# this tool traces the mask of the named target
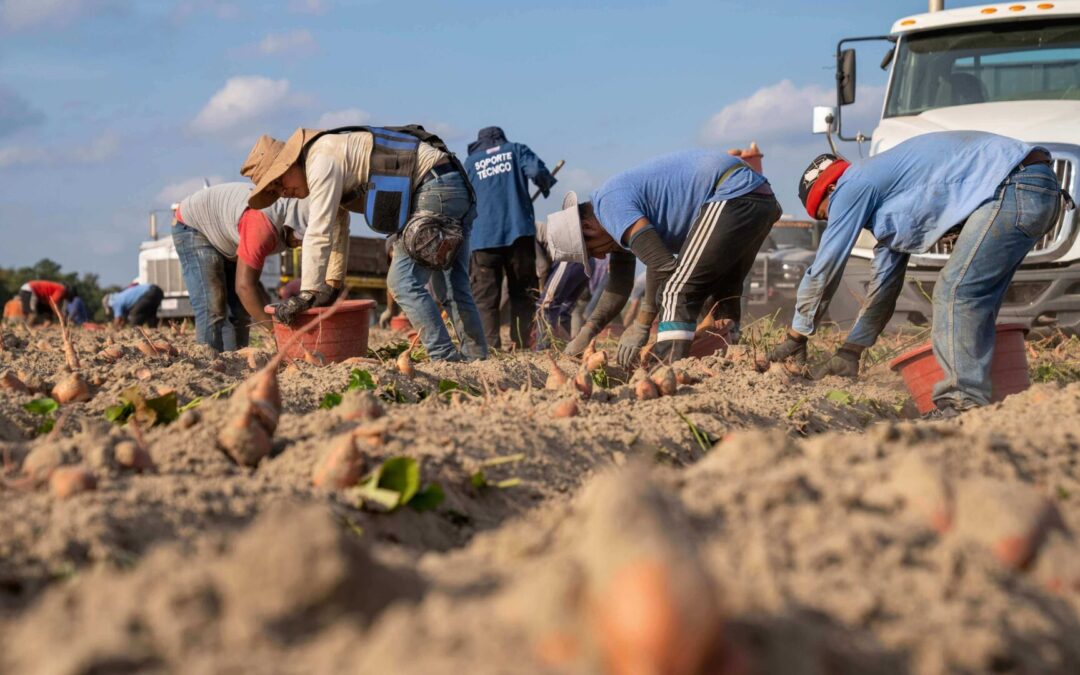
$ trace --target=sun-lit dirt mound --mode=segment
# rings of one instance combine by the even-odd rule
[[[397,368],[400,338],[373,330],[374,359],[345,364],[291,363],[277,371],[283,406],[266,455],[252,468],[238,465],[221,447],[221,433],[238,415],[229,397],[272,356],[259,350],[216,356],[181,333],[154,333],[155,351],[135,332],[75,331],[76,347],[92,398],[53,410],[34,405],[68,374],[58,330],[7,330],[1,355],[0,426],[5,476],[0,505],[0,671],[39,673],[176,672],[379,672],[582,673],[1079,672],[1080,546],[1072,538],[1080,523],[1079,425],[1080,385],[1045,384],[949,423],[911,422],[912,408],[899,378],[878,365],[858,382],[832,378],[815,384],[778,368],[756,373],[757,343],[675,368],[683,381],[672,395],[639,401],[631,374],[609,365],[588,375],[588,397],[571,383],[547,390],[552,362],[543,354],[502,355],[477,364],[432,364],[419,354],[411,377]],[[1031,354],[1038,380],[1075,372],[1072,344],[1059,341]],[[145,400],[174,395],[180,419],[159,425]],[[571,379],[581,364],[559,357],[559,368]]]

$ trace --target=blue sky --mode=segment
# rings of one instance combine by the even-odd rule
[[[550,166],[562,157],[567,163],[554,196],[536,208],[540,216],[557,208],[563,189],[591,190],[611,174],[661,153],[694,146],[730,147],[756,139],[766,154],[765,167],[788,213],[797,211],[794,181],[811,157],[824,149],[824,139],[809,134],[811,105],[831,102],[831,55],[839,37],[883,33],[901,16],[926,10],[921,0],[870,3],[854,0],[749,2],[509,1],[402,2],[323,0],[205,2],[201,0],[0,0],[0,266],[24,265],[49,256],[68,269],[96,272],[107,282],[125,282],[136,274],[138,243],[146,237],[148,212],[199,188],[204,177],[214,182],[241,180],[238,167],[261,132],[286,137],[295,127],[350,123],[425,123],[461,154],[480,126],[501,125],[512,139],[529,144]],[[876,45],[860,67],[860,107],[867,133],[878,110],[882,78],[875,66],[885,48]]]

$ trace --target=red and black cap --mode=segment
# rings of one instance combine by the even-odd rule
[[[849,167],[851,163],[833,154],[825,153],[814,159],[801,177],[799,188],[799,197],[811,218],[817,218],[817,210],[829,186],[834,185]]]

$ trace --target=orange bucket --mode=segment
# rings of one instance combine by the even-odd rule
[[[390,328],[396,332],[405,333],[409,333],[412,329],[412,325],[406,314],[400,314],[392,317],[390,320]]]
[[[1026,349],[1024,338],[1029,328],[1020,324],[1002,324],[997,326],[997,333],[991,367],[991,379],[993,387],[991,402],[1001,401],[1007,396],[1024,391],[1030,386]],[[890,369],[900,373],[921,414],[926,414],[935,408],[931,397],[934,385],[945,377],[933,353],[930,342],[894,358],[889,364]]]
[[[303,358],[305,351],[318,352],[329,362],[340,362],[352,357],[366,356],[368,347],[368,337],[371,313],[377,304],[372,299],[345,300],[336,312],[301,338],[286,354],[291,358]],[[287,326],[276,321],[273,324],[275,341],[279,350],[291,340],[295,331],[301,329],[331,308],[321,307],[306,310],[300,314],[293,326]],[[267,306],[265,310],[273,316],[274,306]]]

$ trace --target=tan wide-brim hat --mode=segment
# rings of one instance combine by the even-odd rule
[[[298,128],[284,143],[267,135],[260,137],[242,166],[240,174],[251,179],[255,186],[249,197],[248,203],[251,208],[262,209],[274,203],[280,196],[278,191],[270,188],[271,184],[282,176],[296,162],[307,143],[319,134],[321,130]]]

